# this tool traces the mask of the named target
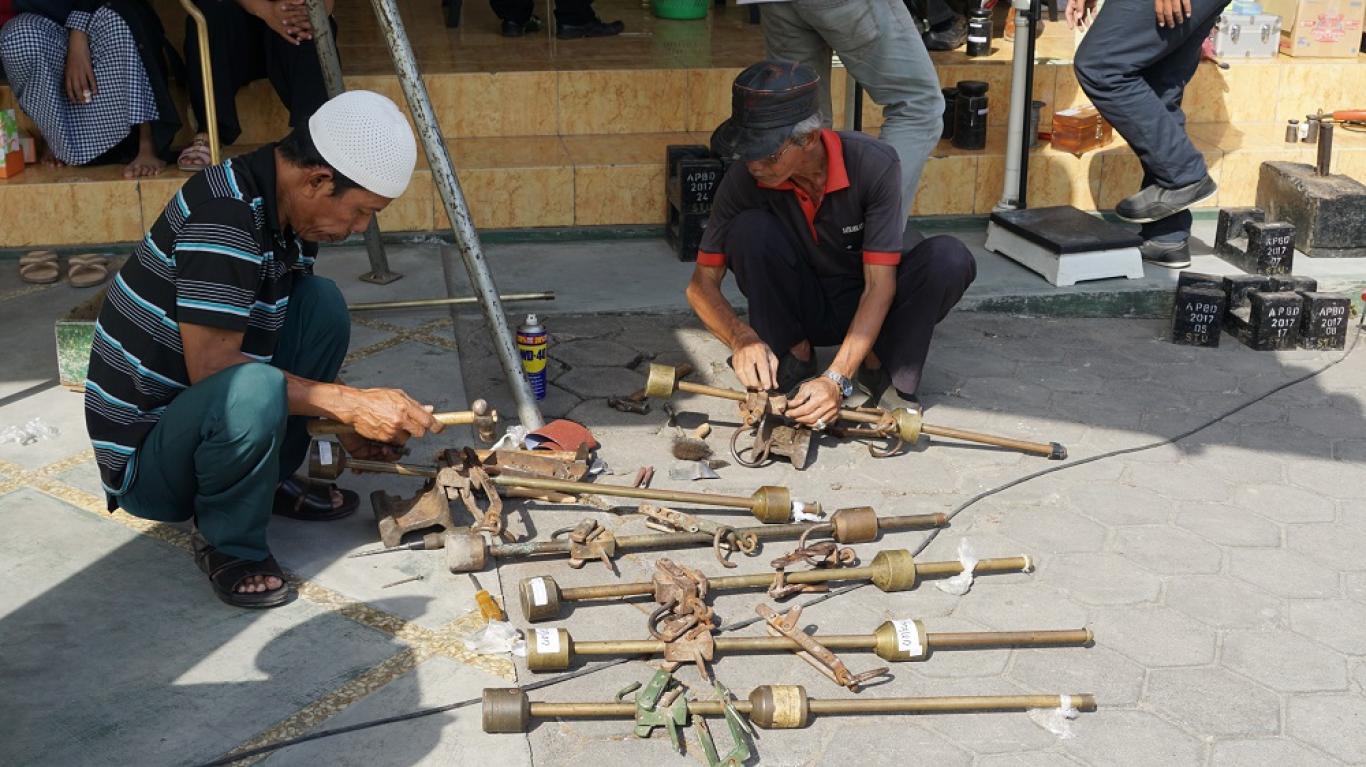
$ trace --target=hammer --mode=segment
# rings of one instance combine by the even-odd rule
[[[611,397],[607,400],[609,406],[620,411],[641,414],[647,414],[650,409],[646,387],[642,388],[630,395],[617,397]],[[693,364],[685,362],[675,367],[675,379],[683,379],[694,372]]]
[[[491,409],[485,400],[479,399],[472,402],[470,410],[434,413],[432,418],[445,425],[474,425],[480,440],[486,443],[494,442],[498,420],[498,413]],[[353,426],[330,420],[313,420],[308,425],[308,433],[314,437],[350,433],[356,431]]]

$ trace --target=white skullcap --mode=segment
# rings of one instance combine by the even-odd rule
[[[345,92],[326,102],[311,117],[308,124],[313,143],[323,159],[339,172],[370,192],[391,199],[400,197],[411,180],[416,161],[416,146],[413,134],[406,120],[396,104],[384,96],[370,91],[358,90]]]

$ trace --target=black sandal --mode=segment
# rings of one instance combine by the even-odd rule
[[[329,521],[346,517],[354,513],[359,507],[359,495],[353,491],[339,488],[334,484],[320,484],[291,477],[281,482],[276,491],[272,514],[307,521]],[[343,503],[339,506],[333,506],[332,495],[334,490],[340,493]]]
[[[229,605],[240,608],[261,609],[280,606],[290,601],[294,591],[273,556],[260,561],[245,560],[229,556],[209,545],[197,534],[194,539],[194,559],[199,568],[208,575],[212,588],[220,600]],[[246,579],[253,576],[273,576],[283,581],[280,587],[268,591],[244,593],[235,590]]]

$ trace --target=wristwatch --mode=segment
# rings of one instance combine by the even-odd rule
[[[842,398],[847,398],[853,395],[854,391],[854,384],[850,379],[831,369],[827,369],[821,376],[836,383],[839,388],[840,392]]]

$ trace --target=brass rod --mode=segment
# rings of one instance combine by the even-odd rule
[[[926,632],[926,643],[929,650],[952,650],[1015,647],[1037,647],[1087,644],[1093,640],[1092,631],[1083,628],[1070,630],[979,632]],[[825,638],[818,637],[823,643]]]
[[[635,718],[635,703],[566,703],[530,702],[530,715],[535,718],[548,719],[624,718]]]
[[[478,304],[480,299],[476,297],[468,296],[464,297],[375,302],[354,304],[347,305],[347,310],[355,312],[407,309],[473,304]],[[549,301],[556,300],[554,291],[502,294],[498,297],[504,302]]]
[[[572,651],[573,655],[597,656],[616,656],[655,655],[663,653],[665,648],[665,642],[658,640],[613,640],[585,641],[573,640],[572,645]]]
[[[595,586],[561,588],[561,599],[565,601],[578,601],[653,594],[653,584],[648,582],[638,582],[621,584],[607,584]],[[773,580],[770,575],[768,581]]]
[[[948,427],[922,424],[921,431],[925,434],[1002,447],[1030,454],[1040,455],[1047,457],[1052,455],[1055,449],[1052,444],[1027,441],[985,434]]]
[[[1032,566],[1031,560],[1024,556],[1013,557],[981,559],[974,568],[974,574],[986,574],[1007,573],[1028,571]],[[962,564],[957,561],[940,561],[936,562],[917,563],[916,568],[919,577],[942,576],[955,576],[962,572]],[[788,581],[792,582],[791,576]]]
[[[385,473],[403,476],[409,476],[431,478],[436,476],[437,471],[431,467],[407,464],[353,459],[348,458],[344,463],[344,468],[357,471]]]
[[[748,397],[747,393],[734,390],[706,385],[688,381],[678,381],[675,386],[678,390],[690,393],[741,402],[745,401]]]
[[[1060,695],[1017,695],[1013,696],[952,696],[851,699],[809,699],[809,710],[812,715],[888,713],[918,714],[1017,711],[1058,708],[1062,703]],[[1072,705],[1082,711],[1095,711],[1094,696],[1087,694],[1070,695]]]
[[[217,114],[207,21],[204,15],[192,0],[179,0],[181,6],[195,23],[199,52],[204,105],[204,117],[206,125],[199,126],[208,136],[211,164],[217,165],[222,162],[220,141],[217,120]]]
[[[936,528],[944,526],[948,520],[947,515],[940,513],[933,513],[929,514],[905,515],[893,515],[878,517],[879,532],[887,532]]]
[[[615,497],[622,497],[751,509],[757,504],[753,498],[651,488],[641,488],[609,484],[591,483],[528,477],[508,477],[496,475],[491,478],[495,485],[555,491],[573,495],[594,494]]]

